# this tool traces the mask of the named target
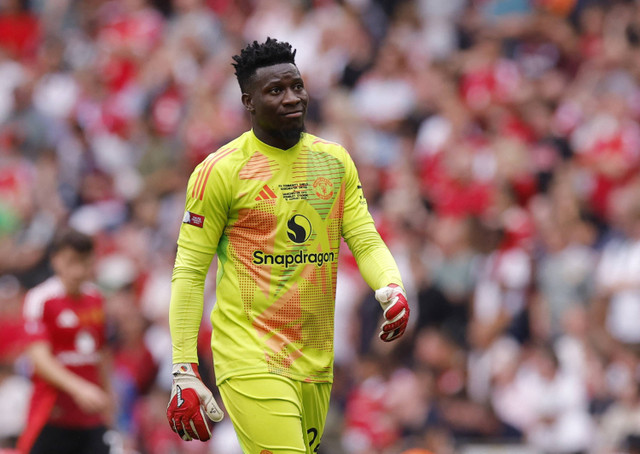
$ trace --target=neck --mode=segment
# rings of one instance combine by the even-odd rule
[[[272,133],[267,133],[258,128],[253,128],[254,133],[259,140],[273,147],[285,150],[293,147],[300,141],[303,130],[296,130],[280,131]]]

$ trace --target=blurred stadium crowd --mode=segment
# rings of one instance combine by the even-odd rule
[[[640,2],[615,0],[30,0],[1,0],[0,5],[0,447],[11,447],[22,428],[30,391],[29,368],[21,355],[21,309],[23,293],[49,276],[48,247],[55,232],[68,225],[93,235],[97,242],[96,280],[106,295],[113,382],[117,407],[112,433],[115,452],[152,454],[189,453],[235,454],[234,434],[227,420],[217,426],[210,444],[184,443],[170,431],[164,416],[170,388],[170,342],[167,319],[172,265],[188,175],[201,158],[249,128],[230,60],[249,41],[269,36],[291,42],[312,100],[307,123],[309,132],[345,145],[356,161],[372,213],[401,268],[414,310],[411,329],[400,342],[385,346],[376,339],[380,310],[345,246],[342,250],[336,313],[336,378],[329,417],[320,452],[335,454],[426,452],[452,454],[468,443],[511,443],[529,446],[537,453],[634,453],[640,447]],[[203,320],[200,371],[213,383],[207,316]],[[209,273],[207,314],[214,302],[215,273]]]

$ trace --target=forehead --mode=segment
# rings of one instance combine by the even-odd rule
[[[296,79],[300,79],[301,77],[298,69],[293,63],[282,63],[259,68],[258,67],[255,74],[252,78],[252,82],[258,87],[268,85],[266,84],[277,82]]]
[[[63,246],[57,251],[53,255],[60,258],[60,259],[70,261],[70,260],[77,261],[85,261],[91,258],[91,254],[89,253],[80,252],[70,246]]]

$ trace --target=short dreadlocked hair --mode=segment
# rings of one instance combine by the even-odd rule
[[[287,42],[281,42],[269,37],[264,43],[259,43],[255,41],[241,50],[240,55],[236,55],[231,58],[236,62],[231,64],[235,67],[235,73],[242,92],[246,92],[247,86],[251,78],[256,72],[258,68],[270,66],[283,63],[291,63],[295,65],[295,58],[296,50],[292,50],[292,46]]]

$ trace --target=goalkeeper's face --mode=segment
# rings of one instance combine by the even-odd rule
[[[259,68],[251,79],[250,86],[247,93],[243,93],[243,103],[252,116],[252,126],[258,138],[273,146],[280,148],[289,148],[297,143],[303,131],[309,97],[300,74],[296,66],[290,63],[283,63],[270,66]]]

